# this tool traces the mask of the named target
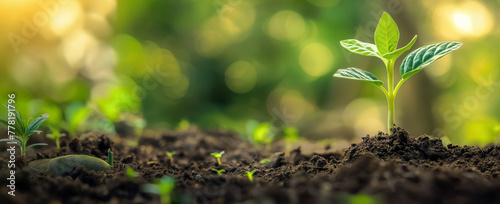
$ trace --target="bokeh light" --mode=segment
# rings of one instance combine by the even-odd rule
[[[313,77],[319,77],[331,72],[333,63],[333,55],[331,51],[327,47],[322,44],[318,43],[311,43],[306,46],[301,50],[299,58],[300,65],[304,72]]]
[[[257,74],[256,70],[254,66],[248,62],[244,61],[237,61],[228,67],[225,72],[225,80],[226,84],[230,90],[236,93],[245,93],[250,91],[255,86],[257,78]]]
[[[278,40],[287,41],[294,41],[300,39],[304,34],[306,29],[306,25],[304,20],[302,16],[295,11],[287,10],[282,11],[278,12],[272,16],[269,22],[268,27],[268,31],[270,36]]]
[[[472,39],[482,37],[491,32],[494,24],[494,19],[492,14],[486,6],[477,1],[464,1],[460,3],[453,3],[449,2],[438,4],[434,12],[433,18],[434,28],[439,36],[444,39],[451,40],[455,40],[463,38],[468,38]]]

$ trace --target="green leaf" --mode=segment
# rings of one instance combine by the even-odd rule
[[[45,143],[35,143],[33,144],[32,144],[25,148],[28,149],[32,147],[39,146],[49,145]]]
[[[26,135],[30,135],[46,120],[49,116],[48,114],[44,114],[39,117],[35,118],[28,126],[26,130]]]
[[[411,48],[416,41],[417,37],[417,35],[415,35],[413,39],[405,46],[401,48],[391,52],[387,53],[383,55],[384,58],[389,60],[398,58],[399,56]]]
[[[375,33],[375,43],[378,51],[381,56],[385,55],[385,54],[393,51],[396,50],[399,38],[399,31],[397,26],[393,19],[392,19],[388,13],[384,12],[377,26]]]
[[[369,43],[362,42],[355,39],[347,39],[349,40],[344,40],[340,41],[341,46],[348,50],[349,51],[358,54],[366,56],[373,56],[381,58],[381,57],[378,53],[376,45]]]
[[[8,127],[9,125],[7,121],[2,119],[0,119],[0,123],[1,123]]]
[[[340,69],[333,75],[334,77],[351,79],[356,80],[365,81],[375,85],[376,86],[380,86],[384,83],[381,81],[371,73],[360,69],[354,68],[348,68],[346,69]]]
[[[23,119],[20,113],[16,110],[14,112],[16,119],[16,128],[18,133],[16,134],[22,135],[24,132],[25,134],[25,127]],[[9,109],[8,105],[4,104],[3,104],[7,109],[8,111]],[[21,134],[19,134],[20,132]]]
[[[433,62],[444,56],[449,53],[459,48],[463,44],[459,42],[443,42],[436,44],[427,46],[419,48],[408,55],[403,61],[400,68],[400,72],[403,80],[407,79],[413,75],[419,72]]]
[[[17,142],[15,143],[19,146],[21,146],[21,142],[19,140],[13,139],[15,140],[7,139],[0,139],[0,142]]]

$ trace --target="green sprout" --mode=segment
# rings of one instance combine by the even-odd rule
[[[247,170],[246,175],[251,183],[252,181],[253,183],[253,174],[254,174],[256,170],[251,170],[253,171],[248,171]]]
[[[272,159],[266,158],[263,159],[258,162],[261,164],[266,164],[272,161],[270,160]]]
[[[391,134],[391,128],[394,124],[395,102],[395,97],[399,89],[404,82],[413,75],[421,71],[433,62],[437,60],[460,47],[463,44],[459,42],[443,42],[419,48],[406,56],[400,67],[401,79],[394,88],[394,65],[397,58],[402,54],[411,48],[417,39],[416,35],[407,45],[399,49],[397,49],[400,34],[397,25],[388,13],[384,12],[376,28],[374,38],[375,44],[363,42],[353,39],[344,40],[340,42],[343,47],[352,52],[360,55],[377,57],[383,61],[386,67],[388,83],[388,90],[382,86],[383,82],[376,77],[372,73],[356,68],[339,69],[333,76],[335,77],[344,78],[368,82],[374,85],[382,90],[387,98],[388,106],[388,130]]]
[[[211,155],[215,157],[217,160],[219,166],[221,165],[221,161],[220,159],[225,152],[226,151],[222,151],[219,153],[211,153]]]
[[[57,149],[60,149],[60,138],[66,136],[66,134],[65,133],[61,133],[60,130],[52,126],[49,126],[50,131],[51,129],[52,134],[48,134],[45,136],[49,139],[51,139],[55,140]]]
[[[148,184],[144,185],[142,190],[146,192],[152,193],[160,195],[161,204],[170,204],[171,202],[171,194],[175,186],[175,179],[169,176],[166,176],[161,179],[156,181],[155,184]]]
[[[129,177],[132,182],[135,182],[135,178],[138,176],[138,173],[132,168],[128,166],[126,166],[126,173],[128,177]]]
[[[182,119],[181,122],[180,120],[177,126],[177,130],[179,131],[183,131],[188,130],[190,126],[190,122],[186,119]]]
[[[9,117],[8,121],[0,119],[1,123],[8,127],[9,135],[16,135],[8,139],[0,139],[0,142],[12,142],[19,146],[21,151],[21,155],[25,156],[27,149],[32,147],[44,145],[48,145],[45,143],[37,143],[26,146],[28,141],[32,135],[36,133],[38,134],[42,131],[37,130],[40,126],[42,124],[46,121],[49,116],[48,114],[44,114],[34,119],[29,119],[24,121],[20,113],[16,110],[15,110],[13,106],[9,105],[5,105],[7,108],[9,113]]]
[[[113,153],[110,149],[109,147],[108,149],[108,164],[112,167],[114,167],[114,162]]]
[[[272,125],[268,122],[263,122],[265,123],[261,123],[255,127],[255,128],[252,135],[253,141],[259,144],[264,144],[266,145],[271,143],[276,135],[274,131],[272,131]]]
[[[221,170],[213,169],[211,170],[216,172],[217,172],[217,173],[219,176],[223,174],[222,173],[226,172],[226,170],[222,169]]]
[[[87,117],[90,113],[90,108],[85,105],[78,102],[74,102],[69,105],[65,110],[65,117],[68,122],[68,130],[71,136],[75,136],[77,129]]]
[[[168,152],[167,150],[166,155],[170,158],[170,162],[173,163],[174,161],[173,155],[177,154],[176,153],[176,151]]]

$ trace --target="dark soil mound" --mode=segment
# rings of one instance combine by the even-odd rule
[[[345,203],[352,198],[350,194],[367,194],[372,196],[373,201],[385,203],[500,203],[500,180],[498,175],[500,166],[500,146],[490,146],[483,148],[451,145],[443,146],[440,140],[427,137],[412,138],[402,129],[396,128],[391,136],[380,133],[374,137],[366,136],[360,144],[353,144],[344,152],[330,152],[319,154],[303,154],[300,148],[293,150],[287,156],[282,152],[265,152],[240,139],[235,133],[205,132],[192,129],[184,132],[149,133],[144,136],[136,147],[129,146],[126,141],[120,138],[109,139],[105,135],[89,133],[81,135],[85,139],[69,138],[62,138],[61,149],[38,149],[40,155],[17,159],[18,169],[16,173],[16,197],[8,196],[5,180],[0,187],[0,203],[159,203],[159,196],[145,192],[140,188],[156,179],[169,174],[177,179],[172,203]],[[88,171],[81,166],[76,166],[70,174],[60,177],[45,174],[31,175],[25,165],[32,160],[70,154],[84,154],[106,159],[108,147],[114,152],[115,164],[113,170],[101,172]],[[6,159],[0,159],[0,177],[7,178],[8,172]],[[140,173],[133,182],[125,174],[126,165]],[[222,165],[218,165],[214,157],[209,153],[226,151],[222,158]],[[254,182],[249,181],[244,173],[255,169]],[[165,151],[176,151],[173,162],[166,156]],[[221,177],[211,169],[225,169],[226,171]],[[272,160],[265,164],[258,163],[264,158]],[[1,158],[8,158],[5,153]]]

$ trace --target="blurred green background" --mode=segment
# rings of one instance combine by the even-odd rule
[[[382,12],[386,11],[393,17],[401,30],[400,47],[410,41],[415,34],[419,36],[414,48],[443,41],[459,41],[464,43],[462,48],[443,58],[406,82],[396,98],[396,124],[408,130],[414,136],[425,134],[445,138],[446,142],[483,145],[500,140],[500,90],[498,47],[500,40],[499,15],[500,1],[448,0],[435,1],[387,0],[270,0],[145,0],[141,1],[123,0],[60,0],[2,0],[0,9],[3,19],[0,25],[0,88],[0,101],[7,102],[7,93],[16,93],[17,108],[25,115],[50,113],[49,124],[74,132],[89,130],[113,130],[113,124],[127,124],[131,126],[174,129],[188,121],[204,129],[229,129],[247,135],[249,121],[269,122],[278,129],[284,126],[297,127],[300,136],[315,139],[336,138],[349,140],[386,130],[386,99],[379,90],[365,83],[333,78],[332,74],[339,68],[356,67],[368,70],[384,80],[386,75],[384,65],[380,60],[348,53],[339,44],[340,40],[354,38],[373,43],[373,34]],[[0,114],[7,115],[3,108]],[[397,68],[403,58],[396,63]]]

